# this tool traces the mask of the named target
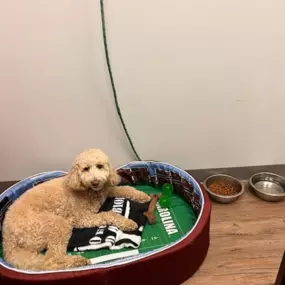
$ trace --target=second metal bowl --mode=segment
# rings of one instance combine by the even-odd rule
[[[279,201],[285,199],[285,182],[284,178],[276,174],[267,172],[260,172],[262,173],[257,173],[252,176],[249,181],[249,187],[255,192],[257,196],[264,200],[273,202],[275,201]]]

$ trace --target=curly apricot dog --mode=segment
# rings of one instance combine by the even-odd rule
[[[111,211],[97,213],[100,207],[107,197],[123,197],[146,203],[150,199],[148,195],[129,186],[118,186],[120,179],[111,165],[109,158],[101,150],[89,149],[76,157],[71,169],[67,175],[38,185],[24,193],[11,205],[6,214],[3,225],[3,248],[5,261],[16,268],[34,270],[54,270],[82,266],[89,264],[89,260],[81,256],[71,256],[66,254],[66,249],[73,227],[81,228],[105,225],[114,225],[123,230],[133,230],[137,228],[136,223]],[[46,249],[46,254],[40,253]]]

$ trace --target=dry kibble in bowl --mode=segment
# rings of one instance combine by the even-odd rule
[[[216,181],[218,182],[214,182],[208,187],[210,191],[216,194],[221,195],[227,196],[232,195],[234,195],[238,193],[233,185],[228,182],[224,181]]]

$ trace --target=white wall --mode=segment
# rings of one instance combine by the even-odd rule
[[[285,163],[285,134],[283,130],[285,94],[285,2],[281,0],[217,0],[141,1],[125,0],[115,1],[105,0],[111,60],[123,114],[134,142],[142,158],[167,161],[185,168],[201,168]],[[8,0],[0,0],[0,180],[18,179],[37,172],[54,169],[67,169],[74,155],[86,147],[100,147],[111,155],[117,166],[134,158],[116,115],[105,63],[101,34],[99,0]]]

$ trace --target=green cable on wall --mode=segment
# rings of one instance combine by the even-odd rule
[[[115,103],[117,112],[119,117],[125,133],[133,151],[139,161],[141,159],[136,150],[133,143],[128,131],[125,123],[123,119],[118,100],[113,76],[110,61],[108,48],[106,32],[106,27],[104,9],[104,1],[100,0],[101,13],[102,31],[103,36],[104,48],[107,66],[113,93]]]

